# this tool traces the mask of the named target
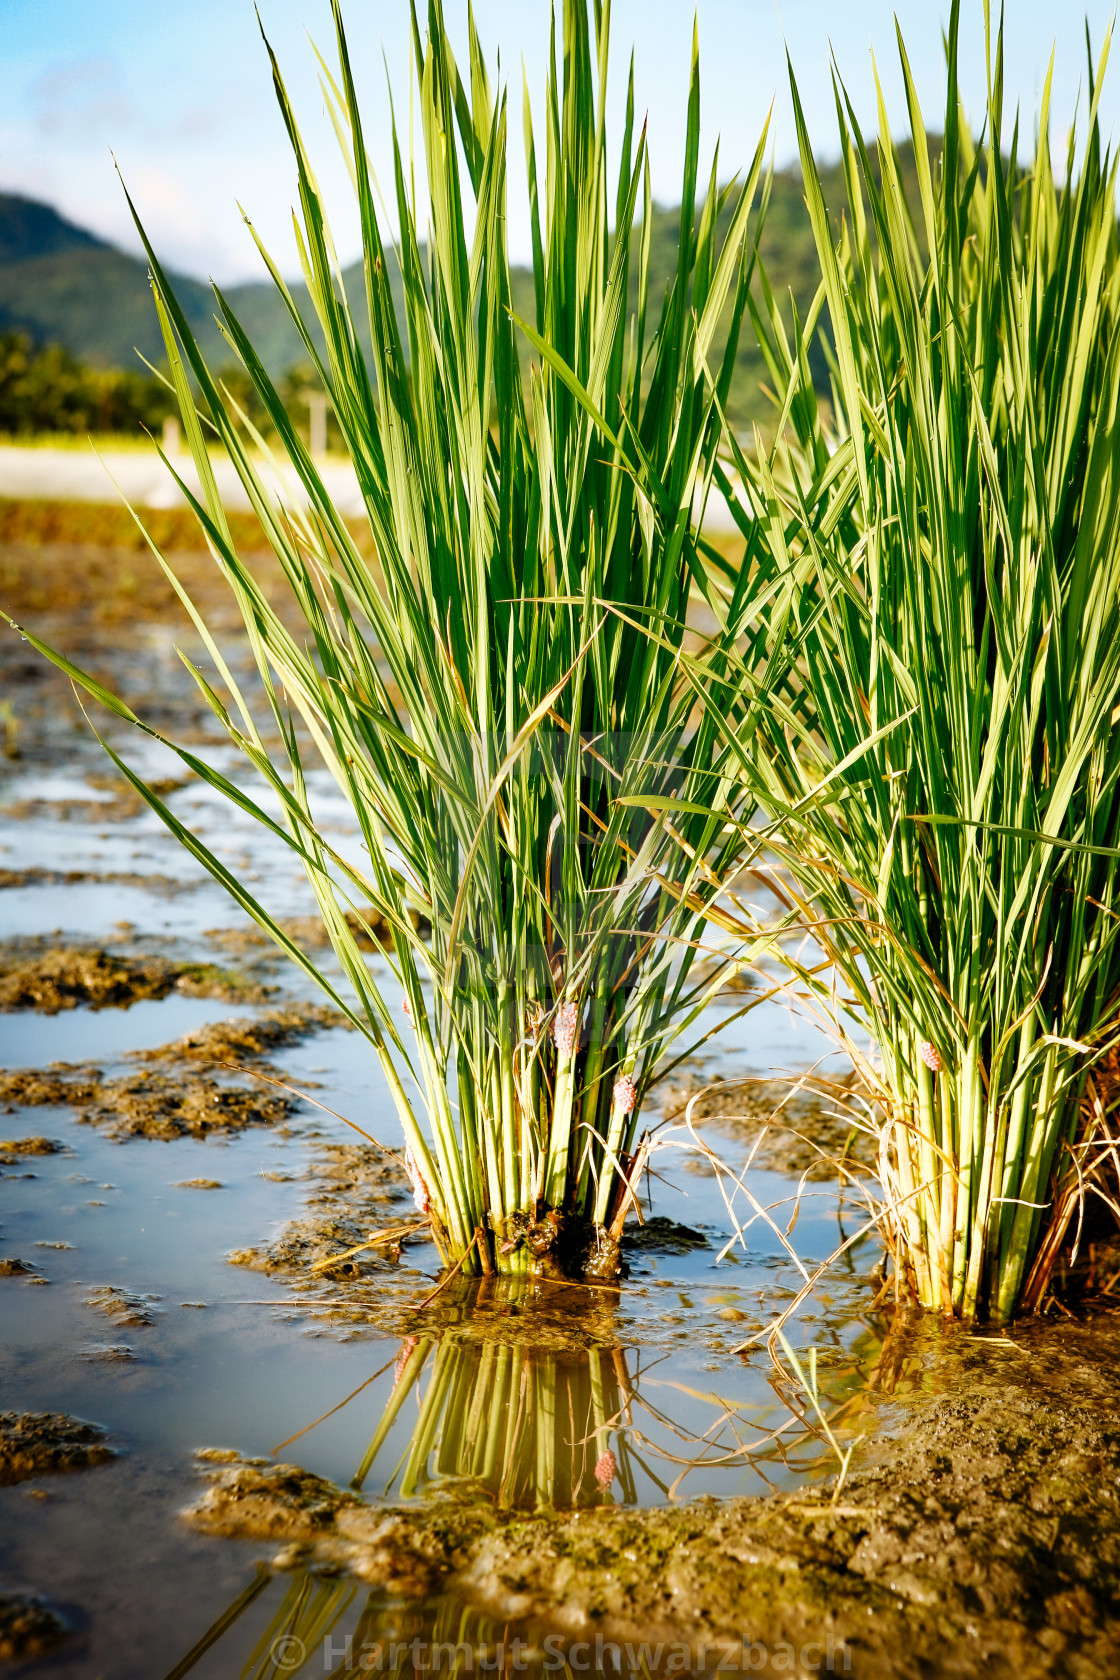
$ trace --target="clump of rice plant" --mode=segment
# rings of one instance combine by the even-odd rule
[[[957,104],[958,3],[949,23],[944,133],[939,150],[928,139],[900,35],[912,154],[891,141],[882,100],[877,151],[867,144],[841,85],[836,90],[847,208],[826,205],[794,81],[793,94],[807,197],[823,278],[810,318],[788,334],[765,287],[754,317],[782,405],[776,441],[734,457],[751,499],[744,567],[774,590],[770,607],[753,623],[739,691],[744,770],[764,811],[781,826],[772,881],[812,930],[829,963],[801,977],[824,1005],[846,1004],[880,1052],[862,1068],[887,1112],[879,1167],[891,1204],[900,1284],[936,1310],[1001,1320],[1039,1303],[1070,1218],[1110,1149],[1117,1094],[1104,1075],[1120,1026],[1120,279],[1115,164],[1100,139],[1098,104],[1108,45],[1089,77],[1087,140],[1070,140],[1063,181],[1055,178],[1048,137],[1050,77],[1045,83],[1033,157],[1003,112],[1003,32],[988,28],[988,106],[982,142],[974,143]],[[820,332],[832,362],[831,408],[819,402],[809,375],[808,345]],[[776,677],[772,703],[758,704],[750,674],[767,658]],[[730,708],[729,688],[709,685],[714,710]]]
[[[189,767],[289,846],[304,865],[349,989],[337,989],[249,889],[129,769],[124,772],[178,837],[370,1041],[397,1106],[414,1193],[445,1259],[469,1272],[613,1272],[636,1167],[638,1116],[658,1058],[721,985],[728,954],[704,948],[735,837],[718,808],[727,750],[712,719],[695,720],[678,664],[692,579],[702,577],[692,513],[694,493],[710,485],[752,267],[748,225],[763,149],[738,187],[698,190],[699,70],[692,61],[677,270],[663,300],[649,296],[650,184],[645,135],[634,122],[633,70],[613,192],[608,173],[605,114],[610,5],[566,0],[544,93],[542,170],[526,93],[524,127],[533,248],[531,320],[516,314],[506,240],[508,98],[493,84],[471,20],[469,66],[459,72],[438,0],[431,0],[426,40],[414,16],[414,70],[422,156],[394,141],[395,250],[386,245],[337,3],[338,71],[322,84],[347,156],[362,220],[365,296],[347,298],[319,191],[275,60],[274,82],[299,172],[297,238],[316,319],[304,321],[274,265],[265,257],[318,374],[363,491],[374,558],[364,556],[227,298],[215,290],[221,324],[305,493],[306,508],[281,505],[261,464],[263,441],[208,369],[159,262],[148,246],[157,309],[202,494],[193,504],[206,541],[240,608],[256,674],[250,692],[180,588],[214,669],[193,669],[201,693],[263,787],[265,799],[171,741]],[[282,568],[291,598],[273,607],[235,541],[215,486],[195,391]],[[314,768],[325,769],[350,805],[364,852],[358,864],[317,820]],[[387,983],[364,960],[346,910],[372,908],[391,932]],[[72,674],[126,721],[140,721],[87,675]],[[692,806],[670,820],[668,799]]]

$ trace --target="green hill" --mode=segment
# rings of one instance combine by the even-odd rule
[[[0,266],[59,253],[101,247],[103,242],[87,231],[68,221],[47,205],[15,195],[0,194]]]
[[[144,262],[113,247],[58,215],[50,206],[12,195],[0,195],[0,332],[23,331],[37,344],[60,344],[82,360],[106,367],[136,368],[136,349],[153,362],[162,360],[162,346]],[[803,312],[816,289],[818,271],[799,175],[791,169],[775,174],[762,250],[774,294],[784,298],[790,290]],[[306,355],[275,288],[267,280],[231,287],[226,295],[267,366],[277,375]],[[758,389],[765,371],[748,322],[744,325],[730,405],[731,418],[738,424],[766,417],[770,405]],[[178,298],[213,365],[228,364],[232,356],[214,324],[215,303],[208,285],[186,276],[172,276]],[[655,307],[676,265],[679,212],[655,207],[651,232],[651,283]],[[532,309],[532,283],[526,270],[514,274],[515,303],[523,312]],[[344,275],[352,302],[360,306],[363,281],[357,264]],[[826,175],[826,191],[839,192],[839,171]],[[309,304],[304,286],[292,287],[298,306]],[[814,357],[813,375],[823,383],[823,361]],[[360,335],[368,341],[368,329],[357,306]]]
[[[137,367],[136,350],[154,362],[162,358],[163,348],[144,261],[121,251],[65,220],[47,205],[10,195],[0,195],[0,331],[25,331],[36,344],[60,344],[85,361],[107,367]],[[299,340],[270,284],[235,287],[231,293],[255,325],[270,366],[283,367],[299,356]],[[213,325],[215,306],[210,286],[186,276],[173,275],[176,293],[189,321],[210,354],[220,362],[228,359],[228,351]]]

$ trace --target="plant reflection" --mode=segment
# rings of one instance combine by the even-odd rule
[[[324,1579],[305,1570],[279,1579],[260,1565],[255,1578],[165,1679],[180,1680],[192,1672],[197,1680],[219,1675],[226,1680],[288,1680],[328,1674],[335,1680],[355,1680],[373,1674],[392,1680],[440,1674],[447,1680],[474,1673],[536,1676],[563,1666],[554,1653],[560,1642],[552,1638],[545,1650],[542,1638],[464,1604],[452,1594],[442,1594],[416,1604],[393,1603],[380,1591],[361,1588],[357,1582]],[[261,1595],[277,1600],[263,1625],[235,1626]],[[205,1660],[222,1641],[221,1665]]]
[[[625,1427],[632,1396],[625,1355],[620,1347],[551,1353],[507,1343],[471,1341],[452,1336],[408,1338],[401,1346],[392,1393],[352,1485],[361,1489],[407,1400],[415,1391],[420,1407],[403,1460],[391,1473],[383,1492],[410,1499],[433,1491],[481,1494],[505,1509],[563,1508],[615,1502],[617,1494],[630,1503],[636,1496]]]
[[[909,1326],[868,1318],[843,1351],[834,1343],[830,1358],[809,1362],[816,1398],[797,1379],[798,1361],[753,1371],[749,1395],[736,1399],[658,1374],[661,1360],[646,1361],[618,1344],[541,1349],[456,1324],[403,1340],[396,1355],[391,1392],[351,1485],[372,1497],[399,1501],[481,1501],[511,1512],[565,1511],[614,1504],[657,1503],[677,1496],[695,1471],[726,1478],[726,1492],[743,1491],[742,1471],[755,1474],[758,1489],[823,1480],[840,1469],[876,1400],[895,1389],[911,1365]],[[341,1680],[372,1672],[397,1677],[415,1673],[542,1672],[541,1630],[511,1629],[467,1605],[450,1590],[406,1605],[379,1590],[307,1571],[278,1575],[262,1564],[256,1577],[166,1678],[238,1675],[243,1680],[327,1673]],[[266,1624],[248,1610],[261,1595],[272,1609]],[[223,1662],[214,1667],[210,1654],[220,1643]],[[403,1452],[399,1426],[408,1428]]]

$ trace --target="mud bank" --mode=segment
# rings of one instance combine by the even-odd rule
[[[205,963],[176,963],[163,958],[124,956],[98,948],[45,946],[42,940],[17,939],[6,942],[0,950],[0,1012],[31,1010],[47,1014],[78,1008],[125,1008],[138,1001],[165,997],[173,990],[187,996],[245,1003],[261,1003],[275,992],[238,973]]]
[[[828,1489],[641,1511],[613,1508],[510,1517],[493,1508],[442,1503],[427,1509],[378,1507],[293,1467],[215,1454],[205,1463],[210,1486],[186,1518],[204,1532],[279,1543],[278,1566],[344,1570],[399,1595],[449,1591],[495,1617],[541,1622],[570,1637],[704,1641],[826,1642],[850,1653],[852,1674],[869,1678],[936,1674],[1094,1677],[1115,1671],[1120,1658],[1120,1314],[1097,1312],[1078,1322],[1026,1326],[1013,1337],[977,1337],[920,1322],[897,1324],[880,1367],[882,1427],[833,1503]]]
[[[80,1122],[102,1127],[118,1141],[142,1137],[166,1142],[186,1135],[198,1137],[278,1124],[293,1115],[299,1100],[259,1078],[248,1085],[229,1079],[242,1064],[258,1074],[270,1071],[269,1054],[342,1022],[337,1012],[311,1003],[282,1007],[261,1015],[215,1023],[166,1046],[128,1054],[125,1060],[141,1064],[141,1071],[106,1078],[99,1068],[86,1064],[55,1064],[47,1068],[0,1071],[0,1102],[24,1107],[65,1106],[78,1109]],[[50,1140],[0,1143],[0,1159],[8,1160]],[[201,1071],[200,1064],[214,1067],[214,1073]]]
[[[100,1427],[64,1414],[0,1412],[0,1485],[8,1485],[45,1474],[71,1472],[103,1463],[117,1456]]]

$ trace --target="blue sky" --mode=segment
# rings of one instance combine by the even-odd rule
[[[109,153],[115,155],[163,258],[186,272],[229,280],[258,276],[260,267],[236,206],[240,199],[288,272],[295,266],[290,230],[293,177],[251,0],[0,0],[0,188],[49,200],[78,222],[131,249],[137,247]],[[897,129],[905,122],[892,17],[898,12],[928,124],[937,127],[942,78],[941,30],[949,5],[912,0],[698,0],[705,151],[721,136],[721,174],[728,175],[748,161],[773,99],[771,137],[779,164],[795,152],[783,53],[788,42],[816,146],[825,156],[835,153],[829,55],[831,48],[863,120],[874,122],[873,47]],[[694,5],[677,0],[614,0],[612,36],[616,99],[624,93],[625,60],[635,49],[638,108],[649,112],[654,196],[671,203],[677,194]],[[1007,83],[1010,96],[1032,120],[1052,47],[1057,47],[1051,140],[1062,145],[1085,79],[1084,20],[1098,49],[1112,13],[1112,0],[1058,7],[1040,0],[1007,0]],[[262,18],[283,66],[334,215],[337,242],[344,261],[358,249],[349,188],[323,108],[308,34],[325,50],[332,41],[328,0],[259,0]],[[350,0],[345,10],[375,164],[386,177],[388,123],[384,56],[400,112],[407,113],[408,0]],[[476,18],[492,62],[497,48],[520,110],[520,64],[523,55],[534,96],[542,85],[549,16],[548,0],[476,0]],[[982,0],[966,0],[962,86],[966,109],[979,113],[984,100]],[[1106,135],[1120,129],[1120,65],[1107,80],[1101,107]],[[527,223],[522,195],[512,192],[509,233],[515,258],[527,255]],[[445,0],[448,18],[462,34],[467,5]],[[518,120],[512,172],[519,179],[521,158]]]

